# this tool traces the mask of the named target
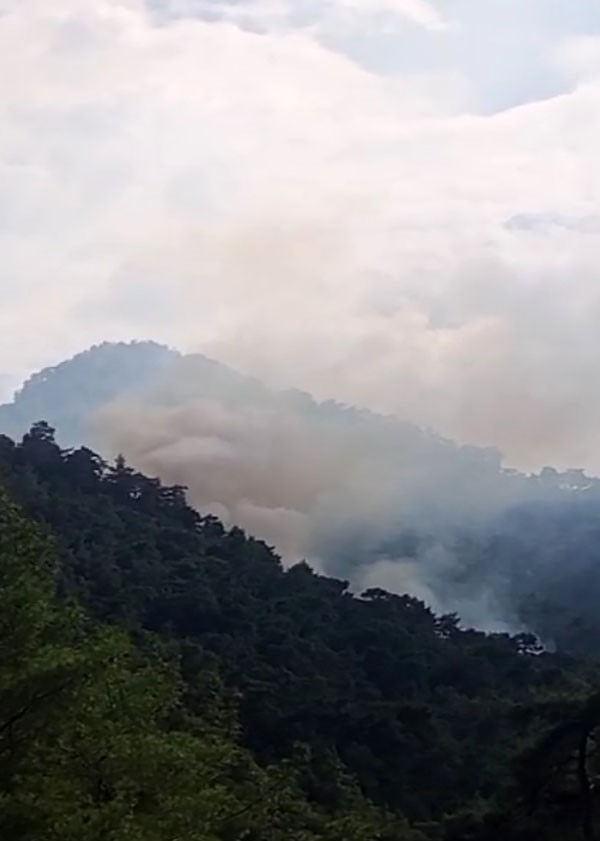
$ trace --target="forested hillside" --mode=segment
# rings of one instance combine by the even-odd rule
[[[1,533],[3,646],[13,659],[4,663],[0,688],[4,838],[211,839],[408,839],[547,839],[593,837],[596,765],[594,736],[599,719],[596,665],[540,650],[532,635],[490,635],[460,628],[456,615],[436,616],[418,599],[374,589],[352,596],[345,581],[317,575],[304,563],[285,570],[272,549],[235,528],[225,529],[215,517],[202,517],[187,504],[184,490],[134,472],[122,459],[110,466],[88,449],[60,450],[48,425],[40,422],[19,443],[0,437],[0,478],[8,493],[49,537],[45,540],[3,499]],[[54,597],[50,555],[57,555]]]
[[[497,451],[459,445],[409,423],[329,401],[321,402],[297,391],[278,391],[201,355],[183,355],[151,342],[103,344],[31,377],[10,404],[0,408],[0,431],[18,439],[40,417],[58,425],[57,439],[64,447],[86,443],[109,459],[121,452],[137,469],[173,484],[187,484],[190,504],[275,545],[286,566],[305,558],[332,576],[348,580],[353,591],[377,588],[419,596],[439,613],[458,612],[464,624],[486,629],[533,630],[548,647],[576,655],[594,655],[600,644],[600,482],[580,470],[558,471],[548,467],[533,475],[505,469]]]
[[[149,641],[136,651],[124,632],[94,623],[74,606],[57,600],[54,591],[54,546],[26,521],[2,493],[0,497],[0,782],[0,834],[3,839],[41,841],[174,841],[230,841],[234,839],[358,841],[368,838],[419,840],[403,821],[369,805],[350,782],[338,774],[338,803],[328,811],[306,800],[301,787],[301,764],[288,762],[261,768],[235,741],[236,724],[214,693],[204,692],[202,709],[192,714],[173,661],[159,655]]]

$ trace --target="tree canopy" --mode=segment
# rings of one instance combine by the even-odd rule
[[[576,771],[582,729],[567,729],[588,710],[598,681],[595,664],[544,651],[532,635],[487,634],[461,628],[457,616],[436,616],[420,600],[374,588],[359,596],[349,592],[347,582],[318,575],[305,562],[285,570],[271,547],[190,508],[183,488],[165,486],[128,466],[122,458],[110,466],[88,449],[60,450],[47,423],[37,423],[19,444],[0,436],[0,478],[10,496],[37,525],[27,522],[5,495],[0,498],[0,552],[2,647],[0,747],[4,836],[19,839],[266,839],[431,839],[551,838],[559,824],[576,839],[584,829],[568,818],[575,808],[588,814],[586,833],[594,826],[595,718],[586,731],[586,789]],[[530,807],[524,780],[536,780],[555,808]],[[533,761],[564,724],[570,737],[557,737],[556,761]],[[567,808],[560,799],[565,790],[572,797]]]

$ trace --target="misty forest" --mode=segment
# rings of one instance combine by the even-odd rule
[[[600,204],[600,0],[0,0],[0,841],[600,841]]]
[[[188,839],[470,840],[595,838],[600,831],[595,780],[600,776],[600,667],[598,663],[600,576],[600,483],[580,472],[524,474],[504,470],[494,452],[459,446],[410,425],[293,392],[277,393],[203,357],[186,358],[153,343],[99,346],[31,377],[0,413],[0,589],[3,657],[0,668],[0,837],[15,839]],[[255,535],[207,510],[238,511],[232,482],[218,483],[220,464],[243,483],[248,458],[229,415],[239,414],[257,437],[290,417],[309,443],[334,432],[341,453],[351,446],[378,504],[342,493],[351,482],[330,476],[329,518],[315,519],[308,486],[320,478],[310,469],[296,488],[278,453],[262,486],[256,473],[254,506],[281,503],[295,494],[303,518],[302,557],[280,555],[267,538],[270,518],[257,519]],[[154,412],[201,413],[200,399],[210,402],[222,440],[238,450],[234,467],[199,424],[174,448],[175,425],[159,441],[152,427]],[[135,458],[151,465],[153,452],[194,487],[164,483],[111,449],[130,435]],[[394,495],[405,500],[401,519],[390,514]],[[380,459],[382,442],[396,453],[387,463]],[[479,620],[466,622],[457,609],[462,604]],[[463,502],[451,507],[450,483]],[[428,481],[414,479],[420,468]]]

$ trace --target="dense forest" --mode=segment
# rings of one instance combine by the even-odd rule
[[[40,421],[18,442],[0,436],[0,610],[2,657],[0,668],[0,836],[13,839],[191,839],[329,839],[440,839],[451,841],[594,838],[596,832],[597,729],[600,725],[600,675],[593,658],[578,660],[566,651],[546,652],[532,634],[489,634],[462,628],[456,615],[436,615],[418,599],[375,589],[352,595],[345,581],[318,575],[304,562],[285,569],[271,547],[190,508],[183,487],[167,486],[130,468],[121,457],[111,466],[88,448],[61,450],[49,425]]]

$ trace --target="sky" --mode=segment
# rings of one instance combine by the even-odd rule
[[[600,161],[600,7],[586,0],[125,0],[0,0],[0,391],[6,395],[23,376],[104,339],[155,338],[187,351],[201,351],[278,386],[291,386],[397,415],[462,441],[500,447],[511,465],[600,468]]]

